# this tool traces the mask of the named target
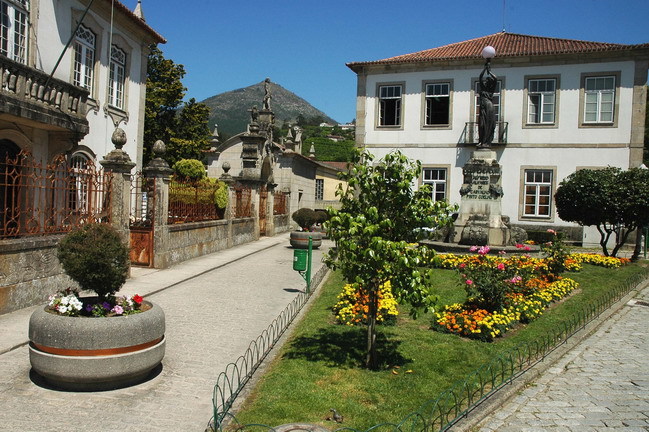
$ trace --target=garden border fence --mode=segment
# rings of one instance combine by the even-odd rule
[[[436,399],[432,399],[422,404],[418,410],[408,415],[398,423],[384,423],[373,426],[363,432],[374,432],[382,429],[397,432],[431,432],[446,431],[495,393],[541,361],[579,331],[631,291],[649,276],[649,269],[645,269],[642,273],[629,278],[598,298],[584,305],[570,318],[557,325],[557,331],[537,341],[521,343],[470,373],[465,379],[457,381],[452,387],[439,395]],[[253,370],[243,380],[239,380],[240,385],[224,405],[214,404],[215,422],[210,425],[215,430],[222,431],[223,421],[227,415],[236,422],[236,417],[228,412],[232,403],[252,374]],[[276,431],[273,427],[260,424],[236,426],[239,431],[254,428],[271,431]],[[346,427],[337,429],[333,432],[362,432],[356,429]],[[220,380],[214,390],[215,397],[220,384]]]
[[[237,397],[278,341],[306,304],[325,276],[328,270],[327,266],[322,266],[311,279],[311,290],[299,293],[287,306],[256,339],[251,342],[245,353],[234,362],[227,365],[224,372],[219,373],[213,392],[213,418],[209,421],[208,429],[221,431],[227,418],[233,417],[230,411]]]

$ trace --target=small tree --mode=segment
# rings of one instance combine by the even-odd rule
[[[577,223],[583,226],[596,226],[600,234],[600,242],[604,255],[616,256],[620,248],[626,241],[631,232],[649,223],[649,170],[637,168],[624,171],[614,167],[598,170],[585,169],[575,172],[561,182],[555,196],[555,200],[558,213],[561,219]],[[614,233],[616,243],[609,255],[607,243]]]
[[[130,264],[128,248],[123,243],[115,229],[109,226],[101,224],[88,224],[79,229],[70,232],[62,239],[58,246],[58,257],[65,272],[78,283],[82,290],[92,290],[102,299],[107,300],[117,292],[126,281]]]
[[[425,186],[414,192],[411,186],[421,173],[421,164],[410,160],[399,152],[390,153],[375,165],[372,164],[373,157],[367,152],[355,154],[353,165],[348,172],[339,174],[342,181],[337,190],[342,206],[340,210],[330,209],[330,218],[325,225],[336,246],[330,250],[326,258],[327,265],[333,269],[339,269],[346,280],[368,297],[367,344],[366,366],[375,369],[378,365],[376,346],[376,330],[379,290],[385,283],[390,282],[395,296],[399,302],[406,302],[413,306],[411,310],[414,317],[423,308],[430,308],[437,299],[424,287],[424,275],[419,271],[424,250],[412,244],[422,232],[416,228],[440,226],[450,223],[453,209],[444,202],[432,202],[430,190]]]
[[[293,221],[297,223],[303,231],[307,231],[317,222],[319,217],[314,210],[307,208],[301,208],[294,212],[292,216]]]

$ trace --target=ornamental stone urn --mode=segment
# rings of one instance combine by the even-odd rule
[[[97,318],[65,316],[50,312],[47,307],[36,310],[31,316],[29,324],[29,350],[30,360],[33,370],[53,386],[67,390],[78,391],[93,391],[108,390],[136,384],[146,379],[161,362],[165,353],[165,316],[163,310],[157,305],[144,301],[143,312],[129,315]]]

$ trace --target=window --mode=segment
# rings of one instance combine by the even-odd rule
[[[423,185],[430,185],[432,192],[432,197],[434,201],[446,200],[447,180],[447,168],[423,168]]]
[[[111,46],[110,74],[109,85],[109,98],[108,103],[113,106],[120,109],[124,109],[124,93],[125,77],[126,57],[126,53],[122,50],[115,46]]]
[[[584,92],[585,96],[584,105],[584,123],[612,123],[614,119],[615,85],[615,76],[601,76],[599,77],[586,77],[584,84]]]
[[[402,85],[390,85],[388,86],[380,86],[379,89],[379,126],[401,126]]]
[[[74,72],[73,81],[74,85],[84,88],[92,92],[92,85],[94,64],[95,52],[95,45],[96,37],[94,33],[83,25],[80,25],[75,35],[74,50]]]
[[[450,83],[428,83],[425,88],[426,107],[425,118],[425,126],[449,125],[450,100]]]
[[[320,201],[324,199],[324,179],[316,179],[315,182],[315,200],[320,200]]]
[[[553,124],[555,120],[556,88],[556,79],[530,79],[528,82],[528,118],[527,122],[530,124]]]
[[[549,218],[551,215],[552,183],[553,172],[550,170],[530,169],[524,171],[525,180],[524,187],[524,207],[523,216],[532,217],[542,217]]]
[[[495,113],[496,118],[496,122],[501,122],[501,99],[502,81],[498,79],[497,83],[496,90],[493,95],[493,102]],[[474,104],[474,114],[475,122],[478,123],[479,119],[480,104],[479,81],[476,81],[474,87],[474,93],[475,97]]]
[[[1,54],[17,62],[24,64],[27,62],[28,18],[28,0],[15,0],[11,1],[5,0],[0,0],[0,7],[2,18],[0,33],[0,54]]]

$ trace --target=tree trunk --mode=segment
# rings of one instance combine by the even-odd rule
[[[378,310],[378,286],[373,286],[369,292],[369,302],[367,338],[367,344],[366,367],[369,369],[376,369],[378,366],[378,360],[376,350],[376,321]]]

